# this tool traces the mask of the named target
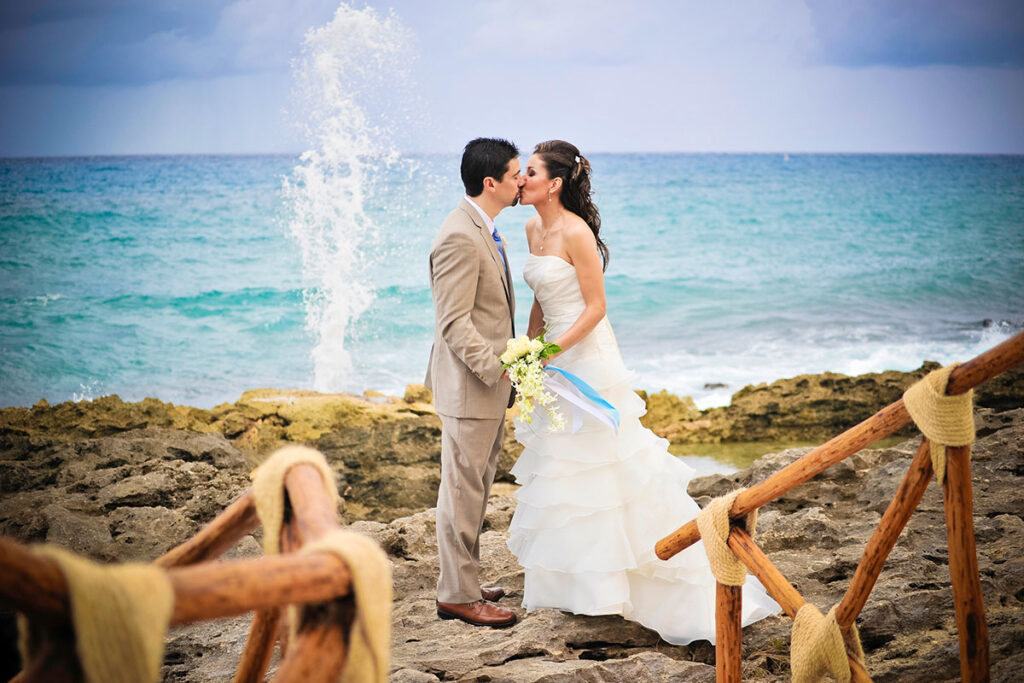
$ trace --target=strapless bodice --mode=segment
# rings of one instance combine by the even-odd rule
[[[542,309],[547,340],[553,341],[570,328],[584,311],[586,307],[574,266],[558,256],[541,256],[530,253],[523,270],[524,278],[532,290]],[[553,362],[557,365],[577,374],[598,390],[628,381],[630,376],[625,367],[608,317],[604,317],[587,336],[574,346],[558,356]]]
[[[531,253],[524,267],[524,278],[534,293],[544,312],[545,320],[549,327],[569,327],[585,309],[585,303],[579,284],[574,266],[560,257],[552,255],[539,256]]]

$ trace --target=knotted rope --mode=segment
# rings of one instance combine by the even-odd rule
[[[288,470],[298,464],[308,464],[314,467],[320,472],[327,494],[331,501],[337,501],[339,497],[335,477],[322,454],[314,449],[302,446],[289,446],[277,450],[264,462],[249,475],[253,483],[253,494],[258,516],[263,526],[264,534],[263,543],[265,555],[275,555],[279,553],[280,545],[280,533],[283,522],[284,508],[284,478]]]
[[[946,446],[965,446],[973,443],[975,436],[973,416],[973,389],[959,395],[947,396],[946,391],[950,374],[958,364],[953,364],[930,373],[908,389],[903,395],[904,405],[917,426],[930,442],[930,453],[934,471],[939,482],[945,481]]]
[[[164,639],[174,604],[174,591],[163,569],[144,564],[102,565],[55,546],[38,546],[33,551],[55,561],[64,575],[68,585],[71,616],[78,658],[85,680],[91,683],[147,683],[159,680],[164,647]],[[20,645],[23,662],[27,665],[40,643],[36,642],[34,624],[23,615],[19,615]]]
[[[714,499],[698,514],[696,521],[712,572],[719,583],[732,586],[738,586],[744,584],[748,569],[727,546],[727,540],[730,530],[730,521],[729,512],[735,499],[744,489],[739,489],[728,494]],[[744,524],[748,533],[753,536],[756,527],[757,509],[744,517]]]
[[[836,620],[836,606],[823,616],[815,605],[806,602],[799,610],[793,624],[791,634],[791,670],[793,683],[815,683],[824,679],[825,674],[830,673],[839,683],[847,683],[851,678],[851,674],[844,635]],[[856,626],[850,628],[848,644],[856,659],[863,664],[864,656]]]
[[[388,678],[392,595],[390,563],[380,546],[369,537],[354,532],[338,529],[327,534],[303,548],[302,552],[330,552],[343,559],[351,571],[357,614],[350,633],[350,654],[341,679],[342,683],[361,683],[365,681],[386,682]]]
[[[367,681],[386,683],[389,669],[392,590],[390,563],[378,544],[368,537],[351,531],[337,529],[304,546],[301,553],[330,552],[341,558],[348,566],[351,576],[356,612],[349,638],[349,653],[340,683],[361,683]],[[266,554],[277,554],[284,511],[284,478],[290,468],[301,463],[310,464],[320,472],[326,492],[332,501],[339,500],[334,475],[322,454],[314,449],[300,446],[290,446],[278,450],[252,473],[254,498],[258,515],[264,527],[264,548]],[[293,613],[292,630],[296,626]]]

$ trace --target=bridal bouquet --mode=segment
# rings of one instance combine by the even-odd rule
[[[532,413],[538,404],[544,409],[550,419],[552,430],[559,431],[565,427],[564,417],[551,405],[556,397],[544,388],[545,381],[544,368],[541,362],[562,350],[557,344],[546,341],[543,333],[533,340],[524,335],[509,340],[506,349],[500,356],[500,361],[509,374],[510,379],[516,391],[516,403],[520,411],[520,418],[528,423],[532,421]]]

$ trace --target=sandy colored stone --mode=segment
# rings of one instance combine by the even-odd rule
[[[680,422],[692,421],[701,418],[701,412],[696,406],[692,398],[687,396],[679,397],[664,390],[650,394],[644,391],[637,391],[638,395],[646,402],[646,412],[640,421],[648,428],[660,432]]]
[[[664,644],[652,631],[617,617],[583,617],[545,609],[526,614],[520,606],[524,575],[505,545],[515,499],[498,495],[490,500],[481,543],[484,581],[504,586],[510,595],[500,602],[518,612],[521,622],[509,630],[480,629],[436,618],[434,602],[437,562],[433,509],[422,510],[386,523],[366,520],[351,527],[378,540],[392,561],[394,588],[392,681],[579,681],[713,680],[714,649],[704,640],[681,648]],[[248,486],[249,460],[222,435],[150,428],[100,438],[43,442],[38,435],[29,451],[5,451],[0,468],[19,463],[40,474],[24,491],[6,492],[0,499],[0,531],[28,541],[55,539],[100,560],[150,559],[194,532]],[[891,448],[861,451],[761,510],[756,539],[771,559],[806,598],[824,610],[841,599],[867,541],[910,462],[918,441],[911,440]],[[933,484],[895,547],[858,622],[871,675],[878,681],[953,681],[960,677],[941,496]],[[990,633],[994,681],[1012,681],[1024,665],[1024,616],[1020,592],[1024,582],[1024,498],[1020,494],[1024,440],[1024,409],[1000,413],[978,410],[978,438],[972,463],[979,562]],[[169,634],[164,666],[164,679],[194,682],[230,680],[244,647],[248,617],[175,628]],[[788,681],[789,619],[775,616],[744,629],[744,680]],[[744,472],[693,479],[690,494],[702,501],[731,488],[755,484],[808,450],[792,449],[761,458]],[[259,554],[258,540],[249,535],[228,556],[243,557]],[[164,505],[141,504],[157,497]],[[155,490],[161,481],[170,492]]]
[[[414,403],[431,404],[433,400],[432,392],[423,384],[413,384],[407,385],[404,395],[404,400],[408,403]]]
[[[646,396],[649,415],[642,419],[652,430],[675,444],[762,441],[823,442],[859,423],[887,405],[898,400],[909,386],[939,366],[927,361],[917,370],[908,373],[893,371],[866,374],[853,377],[835,373],[804,375],[745,387],[733,395],[729,406],[708,409],[696,414],[684,399],[677,399],[670,394]],[[975,405],[1001,411],[1024,406],[1024,366],[1009,371],[978,388],[975,393]],[[917,432],[912,423],[899,433],[910,437]]]

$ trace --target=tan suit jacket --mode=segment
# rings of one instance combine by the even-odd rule
[[[500,377],[504,372],[497,356],[505,350],[507,341],[512,336],[515,304],[512,282],[507,281],[504,263],[491,234],[477,210],[464,199],[445,220],[433,243],[430,255],[430,279],[435,308],[435,334],[425,384],[433,391],[435,408],[438,413],[455,417],[492,418],[503,417],[510,398],[511,385]]]

